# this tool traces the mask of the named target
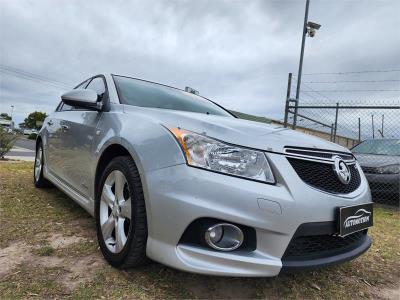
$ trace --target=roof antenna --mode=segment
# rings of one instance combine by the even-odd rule
[[[199,91],[196,90],[190,87],[185,87],[185,92],[191,93],[197,95],[199,95]]]

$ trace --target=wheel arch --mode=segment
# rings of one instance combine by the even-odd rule
[[[102,148],[104,148],[100,153],[97,160],[95,172],[94,177],[94,182],[93,193],[94,199],[96,199],[98,191],[98,186],[100,182],[101,176],[108,163],[114,158],[120,156],[130,156],[134,162],[139,172],[143,188],[145,187],[145,179],[143,176],[143,166],[138,154],[132,148],[128,143],[124,143],[124,140],[119,139],[117,140],[110,141]]]
[[[120,144],[111,144],[107,146],[101,154],[97,162],[95,174],[94,191],[94,196],[96,199],[98,191],[98,187],[101,177],[102,174],[104,170],[110,161],[114,158],[120,156],[128,156],[133,157],[130,153],[125,147]]]
[[[100,191],[100,187],[99,187],[102,174],[109,162],[114,158],[120,156],[127,156],[131,157],[135,164],[138,169],[142,185],[144,196],[148,225],[148,230],[151,231],[151,213],[150,206],[148,198],[146,178],[143,175],[143,171],[141,162],[138,157],[136,153],[132,153],[132,149],[130,149],[128,145],[124,145],[123,141],[118,142],[114,140],[114,142],[107,145],[101,153],[97,162],[95,174],[93,192],[94,200],[95,202]]]

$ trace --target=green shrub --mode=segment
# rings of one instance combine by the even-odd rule
[[[35,140],[36,140],[38,134],[36,133],[31,133],[30,135],[29,133],[28,139]]]
[[[14,134],[7,132],[1,125],[0,128],[0,159],[4,158],[5,154],[9,152],[12,148],[16,139],[16,137]]]

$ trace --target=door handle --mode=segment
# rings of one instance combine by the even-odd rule
[[[67,131],[71,128],[69,126],[65,125],[61,125],[62,130],[65,131]]]
[[[54,125],[53,124],[52,120],[50,120],[46,123],[50,126]]]

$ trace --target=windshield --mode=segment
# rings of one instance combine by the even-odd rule
[[[400,156],[400,139],[389,139],[387,140],[367,140],[354,147],[352,150],[353,153],[367,154],[388,155]]]
[[[118,90],[121,103],[135,106],[167,109],[200,113],[223,116],[233,117],[231,114],[211,101],[199,96],[174,88],[155,83],[149,82],[142,80],[114,75],[113,77]]]

